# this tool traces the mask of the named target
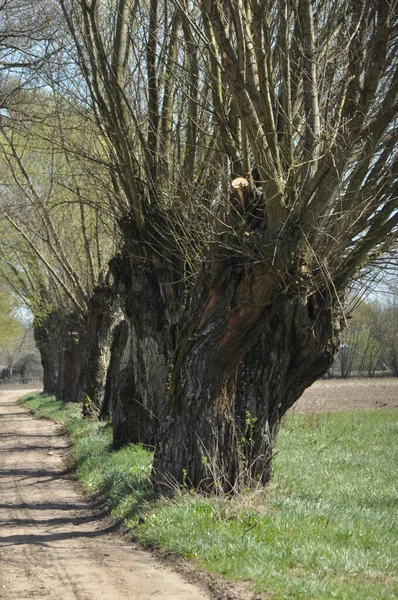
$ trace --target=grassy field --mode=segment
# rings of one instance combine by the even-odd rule
[[[200,567],[238,581],[247,581],[251,589],[268,599],[338,599],[373,600],[398,598],[398,536],[397,521],[398,409],[389,409],[289,416],[283,423],[275,456],[273,482],[264,490],[244,493],[233,499],[208,499],[184,490],[173,500],[155,499],[150,484],[151,454],[140,447],[130,446],[116,452],[110,452],[111,430],[107,424],[83,421],[76,406],[63,407],[49,397],[33,395],[22,402],[39,415],[62,421],[75,441],[75,461],[78,477],[89,490],[101,495],[114,515],[121,518],[142,544],[160,546],[167,551],[192,559]]]

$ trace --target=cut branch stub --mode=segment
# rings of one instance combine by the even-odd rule
[[[237,177],[232,181],[231,185],[234,190],[237,194],[239,199],[239,206],[243,208],[244,200],[244,190],[247,190],[249,186],[249,182],[246,178],[242,177]]]

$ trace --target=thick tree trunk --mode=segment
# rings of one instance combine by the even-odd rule
[[[319,294],[315,294],[304,303],[299,298],[279,300],[272,309],[267,327],[263,329],[258,340],[250,349],[239,366],[235,404],[236,408],[236,420],[242,459],[241,484],[248,486],[267,482],[271,476],[272,455],[281,418],[292,405],[298,400],[304,391],[308,387],[328,370],[333,362],[337,347],[337,333],[339,325],[330,302]]]
[[[48,395],[52,395],[56,394],[58,374],[58,350],[60,325],[58,317],[55,313],[52,313],[43,320],[35,319],[34,326],[34,336],[35,342],[40,354],[43,371],[43,392]]]
[[[253,271],[249,274],[237,258],[231,257],[220,248],[214,247],[210,252],[210,259],[203,265],[190,299],[174,357],[166,417],[162,420],[161,439],[154,460],[154,481],[165,492],[173,490],[173,486],[184,484],[208,491],[232,491],[238,479],[241,467],[239,442],[235,422],[235,396],[237,367],[248,348],[254,342],[259,316],[266,309],[256,290],[261,273]]]
[[[158,344],[156,337],[138,338],[131,322],[125,321],[121,335],[121,346],[118,350],[119,357],[115,360],[119,361],[118,380],[113,392],[114,396],[111,401],[112,409],[113,439],[113,446],[117,448],[129,442],[153,446],[156,438],[159,426],[164,392],[167,378],[168,362],[167,349]]]
[[[85,355],[80,375],[79,390],[80,398],[83,402],[83,415],[88,416],[98,416],[101,412],[104,399],[106,377],[110,359],[110,349],[113,330],[120,320],[122,316],[118,308],[118,301],[113,287],[104,284],[95,288],[89,303],[88,311]]]
[[[120,378],[121,364],[123,355],[128,338],[129,329],[128,324],[123,317],[115,327],[112,333],[112,339],[110,349],[110,358],[106,378],[104,393],[104,398],[99,416],[100,420],[111,420],[117,406],[117,399],[121,383]]]
[[[117,377],[112,376],[108,379],[107,404],[111,409],[114,436],[113,441],[115,448],[130,442],[154,446],[158,431],[173,348],[173,333],[174,321],[169,309],[170,296],[174,298],[175,290],[170,289],[165,281],[165,270],[159,274],[153,262],[138,257],[136,248],[129,256],[119,257],[113,260],[111,266],[120,295],[124,300],[122,304],[125,320],[118,331],[119,347],[113,346],[112,370],[117,371]]]
[[[265,481],[269,478],[272,450],[281,416],[299,397],[305,388],[328,369],[333,359],[336,347],[336,333],[339,327],[329,298],[318,294],[309,300],[297,291],[291,295],[284,295],[273,273],[258,265],[239,264],[238,259],[220,260],[222,256],[215,254],[203,270],[194,291],[175,355],[166,416],[163,421],[161,440],[154,460],[154,482],[164,490],[183,483],[209,492],[232,491],[252,479]]]
[[[79,387],[79,382],[85,354],[86,344],[86,325],[82,320],[74,315],[69,315],[64,321],[62,333],[60,336],[60,342],[58,356],[58,377],[56,393],[56,399],[65,402],[78,402],[80,398]]]

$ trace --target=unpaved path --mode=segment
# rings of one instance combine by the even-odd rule
[[[35,598],[41,600],[201,600],[208,598],[206,594],[160,563],[149,554],[133,547],[111,532],[111,528],[105,519],[82,499],[76,486],[66,475],[62,458],[68,443],[60,427],[50,421],[34,419],[26,409],[17,405],[16,399],[28,391],[0,391],[0,598],[6,600],[22,600]]]

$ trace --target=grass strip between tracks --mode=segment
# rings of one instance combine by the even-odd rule
[[[253,590],[268,599],[304,599],[374,600],[398,598],[398,532],[397,521],[398,409],[299,415],[288,416],[283,422],[274,461],[274,479],[265,489],[243,493],[235,498],[206,498],[184,489],[173,499],[154,499],[150,481],[152,454],[142,447],[131,445],[117,451],[111,451],[112,431],[110,424],[83,419],[78,405],[64,405],[47,396],[32,393],[20,402],[39,416],[62,422],[74,441],[74,458],[77,477],[87,489],[100,496],[114,516],[121,518],[143,545],[156,545],[171,553],[192,559],[202,568],[238,581],[247,581]]]

